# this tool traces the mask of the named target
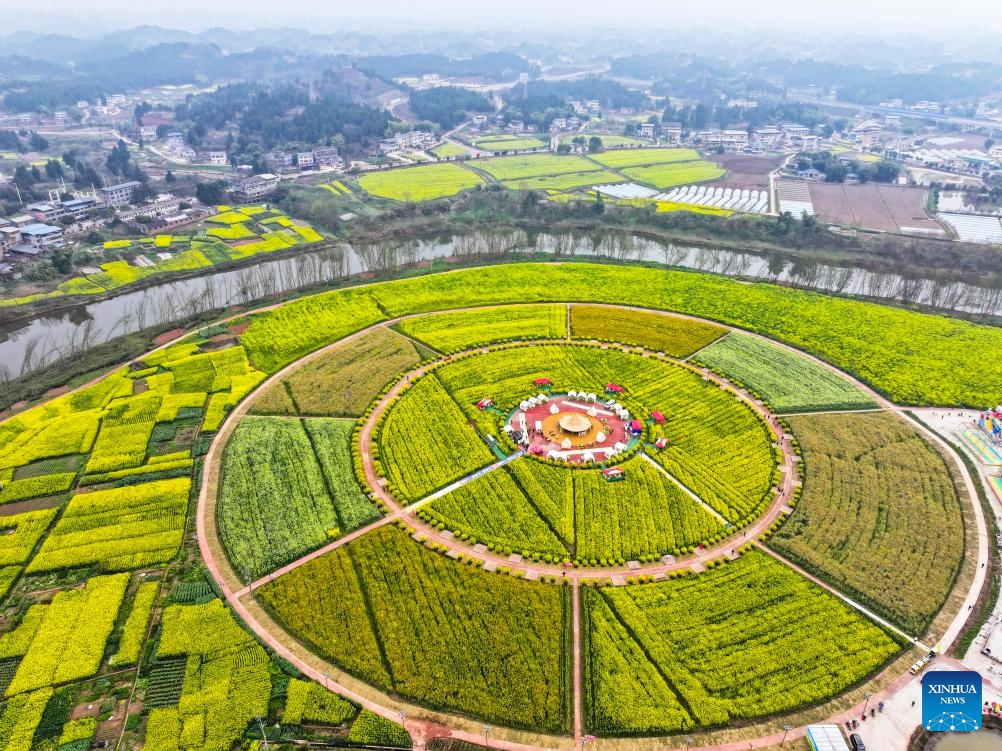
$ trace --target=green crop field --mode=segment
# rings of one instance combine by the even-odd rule
[[[555,392],[577,390],[600,391],[605,383],[616,382],[627,386],[624,403],[642,417],[657,409],[668,417],[667,423],[652,429],[652,438],[661,434],[669,438],[669,449],[656,454],[654,459],[731,523],[759,514],[768,498],[774,463],[769,430],[748,407],[736,401],[734,397],[689,371],[667,364],[614,351],[580,346],[539,346],[498,351],[459,360],[437,369],[436,376],[469,420],[476,421],[483,433],[498,433],[497,418],[480,411],[474,406],[481,398],[490,397],[503,408],[510,408],[533,393],[531,384],[535,378],[548,377],[553,381]],[[430,487],[440,487],[461,475],[451,472]],[[415,414],[423,410],[413,406]]]
[[[882,414],[832,415],[790,417],[794,432],[803,448],[806,471],[804,493],[794,512],[771,542],[776,550],[842,589],[909,633],[921,634],[944,602],[962,561],[964,541],[960,507],[943,461],[913,428],[895,416]]]
[[[424,316],[403,321],[396,327],[407,336],[416,339],[441,352],[452,353],[478,345],[504,341],[542,339],[562,339],[566,337],[566,309],[564,305],[537,306],[511,306]]]
[[[358,184],[365,192],[378,197],[407,202],[418,202],[455,195],[464,190],[475,187],[483,182],[481,178],[473,172],[453,163],[422,164],[416,167],[367,172],[358,178]]]
[[[534,154],[508,157],[497,157],[471,162],[476,168],[485,172],[500,181],[516,181],[525,179],[584,172],[597,171],[601,168],[584,157],[570,155]]]
[[[610,380],[627,388],[620,400],[638,420],[661,411],[667,423],[644,425],[643,443],[665,436],[669,447],[648,456],[622,457],[624,482],[602,482],[596,470],[520,457],[262,586],[259,598],[288,632],[271,632],[310,665],[324,657],[372,687],[365,690],[384,712],[396,707],[396,698],[421,704],[428,720],[454,727],[439,711],[517,729],[564,735],[572,730],[573,591],[582,598],[585,732],[601,735],[681,735],[725,726],[728,737],[774,734],[782,715],[834,699],[838,712],[856,699],[835,697],[881,671],[905,645],[765,551],[742,551],[736,562],[702,559],[708,570],[655,583],[635,583],[621,560],[649,562],[673,550],[687,569],[694,545],[724,541],[728,531],[662,473],[662,468],[731,522],[754,519],[773,498],[777,456],[766,423],[698,370],[621,348],[568,340],[566,303],[571,302],[571,335],[681,355],[710,354],[716,367],[787,409],[844,407],[857,398],[837,377],[798,356],[741,334],[722,335],[714,320],[803,350],[849,372],[899,404],[985,407],[997,403],[1002,380],[1002,330],[952,318],[712,275],[564,259],[562,263],[507,263],[315,293],[138,355],[77,389],[18,406],[0,423],[0,747],[4,751],[76,751],[101,738],[146,751],[227,751],[255,741],[257,718],[362,743],[408,746],[412,741],[399,726],[307,683],[290,663],[267,652],[221,600],[202,557],[195,510],[203,503],[204,542],[231,589],[244,571],[233,571],[221,542],[247,557],[260,574],[380,517],[358,482],[361,447],[353,444],[371,403],[392,381],[434,355],[428,347],[453,353],[423,376],[409,381],[364,442],[377,471],[399,501],[422,498],[497,459],[473,427],[498,436],[501,418],[474,403],[492,396],[503,409],[536,392],[533,378],[552,377],[556,390],[601,390]],[[770,548],[907,632],[922,635],[970,592],[966,572],[976,568],[949,465],[904,421],[889,413],[812,414],[787,418],[803,450],[803,494],[767,542]],[[227,448],[212,440],[234,410],[271,372],[372,325],[377,328],[291,371],[259,400],[258,408],[281,416],[244,418]],[[218,223],[304,236],[294,221],[269,211],[222,207]],[[186,246],[214,262],[222,241],[170,235],[170,248]],[[495,549],[497,572],[483,571],[474,540]],[[100,714],[72,719],[74,708],[91,704]],[[457,352],[489,342],[504,345],[487,353]],[[593,303],[650,307],[650,312],[597,307]],[[140,239],[140,246],[165,247],[166,239]],[[660,315],[654,311],[680,312],[707,322]],[[551,343],[505,343],[528,335]],[[528,557],[521,565],[503,560],[516,551]],[[606,577],[627,578],[624,586],[604,586]]]
[[[448,158],[462,156],[469,153],[467,149],[460,145],[452,142],[447,142],[435,147],[431,150],[434,155],[440,158]]]
[[[544,560],[617,561],[650,560],[697,545],[721,532],[721,524],[647,462],[636,458],[625,462],[626,481],[614,484],[606,482],[599,471],[540,466],[531,459],[522,459],[510,466],[510,473],[494,471],[444,496],[418,511],[421,516],[506,554],[514,552]]]
[[[492,458],[490,450],[469,427],[463,414],[435,376],[431,375],[418,380],[386,414],[379,436],[381,465],[392,487],[404,500],[415,501],[459,478],[489,464]]]
[[[351,423],[344,421],[317,419],[303,421],[278,418],[249,417],[242,420],[226,448],[218,510],[221,537],[235,569],[240,572],[248,570],[255,579],[378,517],[378,512],[364,496],[354,479],[350,449]]]
[[[764,399],[778,412],[791,412],[872,408],[878,406],[872,399],[842,376],[802,356],[743,333],[733,333],[698,354],[697,361],[730,378],[739,382]]]
[[[647,141],[632,137],[614,134],[596,133],[585,134],[588,139],[593,135],[599,137],[602,143],[603,147],[609,148],[628,147],[640,147],[647,143]]]
[[[652,148],[650,149],[636,149],[620,150],[590,155],[589,158],[604,166],[615,168],[633,167],[697,161],[701,160],[699,153],[692,149],[676,148]]]
[[[494,722],[555,732],[566,730],[570,720],[568,633],[569,601],[564,589],[467,568],[416,544],[400,531],[383,527],[260,588],[260,596],[292,632],[316,647],[320,653],[346,670],[375,685],[434,708],[462,712]]]
[[[256,414],[339,416],[359,416],[383,387],[398,375],[418,364],[423,356],[413,343],[388,328],[379,328],[355,340],[336,346],[323,356],[301,367],[278,383],[272,385],[255,398],[251,411]]]
[[[587,632],[584,668],[586,683],[586,715],[589,732],[614,735],[656,735],[772,716],[818,702],[855,684],[897,655],[903,645],[844,603],[761,552],[754,551],[705,574],[660,583],[584,591]]]
[[[709,162],[685,162],[679,163],[625,168],[621,170],[622,174],[634,182],[648,184],[656,188],[663,190],[682,185],[699,182],[714,180],[724,176],[725,171],[714,164]]]
[[[571,309],[571,321],[572,337],[580,339],[596,339],[602,341],[612,341],[641,346],[676,357],[686,357],[707,346],[726,333],[726,329],[711,324],[649,312],[583,305],[573,305]]]
[[[486,136],[474,139],[472,142],[475,147],[487,151],[508,151],[534,149],[548,147],[548,142],[534,137],[514,135],[500,135],[496,136]]]
[[[567,190],[582,187],[625,182],[625,178],[614,172],[602,170],[577,173],[566,173],[557,175],[526,178],[506,181],[504,184],[508,187],[521,190]]]

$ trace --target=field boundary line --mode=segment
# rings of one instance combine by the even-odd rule
[[[821,587],[872,620],[889,629],[908,640],[910,644],[917,646],[927,651],[931,648],[920,642],[918,638],[910,635],[888,621],[869,610],[837,589],[807,571],[765,545],[761,545],[760,548],[781,563],[787,566],[805,578]]]
[[[872,407],[874,408],[850,409],[826,410],[821,409],[817,410],[794,412],[777,412],[776,414],[780,417],[817,416],[817,415],[840,414],[879,413],[880,412],[895,412],[895,408],[885,407]]]
[[[486,475],[502,467],[524,455],[524,451],[520,450],[502,459],[481,468],[469,474],[438,490],[426,497],[402,508],[407,512],[413,512],[474,480]]]
[[[718,512],[710,506],[691,490],[669,472],[644,451],[641,451],[639,456],[648,462],[698,504],[727,527],[734,525]]]
[[[392,327],[394,324],[390,322],[383,322],[383,327],[395,334],[396,334],[408,340],[413,344],[428,350],[440,358],[446,355],[427,344],[419,340]]]
[[[683,362],[689,362],[699,354],[718,343],[723,341],[733,333],[732,329],[728,328],[723,335],[693,352],[680,360]]]

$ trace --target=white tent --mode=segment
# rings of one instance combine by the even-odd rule
[[[587,451],[582,456],[582,460],[585,464],[589,462],[594,463],[595,459],[593,452]]]
[[[597,395],[593,393],[589,393],[587,396],[587,400],[591,403],[595,403],[597,400]]]
[[[527,401],[529,405],[530,408],[534,408],[534,407],[538,406],[539,402],[535,397],[530,397]]]
[[[548,458],[553,459],[559,458],[559,455],[557,451],[553,450],[552,450],[548,452]]]
[[[572,390],[573,391],[569,391],[567,395],[569,399],[575,399],[577,396],[577,392]]]
[[[597,415],[597,411],[594,407],[587,409],[587,414],[591,417],[596,417]]]
[[[561,447],[566,450],[571,448],[572,447],[572,443],[570,439],[569,438],[565,438],[561,443]]]
[[[549,401],[549,397],[543,393],[539,393],[536,397],[539,403],[545,403],[545,402]]]
[[[550,406],[549,411],[551,415],[555,415],[559,413],[560,409],[559,408],[556,404]]]
[[[613,447],[617,452],[621,452],[627,448],[626,444],[625,444],[621,442],[616,442]]]
[[[528,401],[524,400],[519,405],[520,410],[524,411],[528,409],[530,405]]]
[[[596,434],[595,438],[596,442],[600,443],[606,440],[607,435],[603,432],[600,432]]]

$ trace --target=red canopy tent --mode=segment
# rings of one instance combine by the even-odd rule
[[[479,409],[483,410],[493,405],[494,403],[492,398],[485,398],[479,401],[478,401],[476,405]]]
[[[668,439],[665,437],[659,437],[655,442],[654,446],[658,450],[662,450],[667,447],[668,443]]]
[[[536,387],[548,386],[552,385],[552,380],[548,378],[538,378],[533,381],[533,385]]]
[[[654,422],[659,424],[665,422],[666,419],[662,412],[658,411],[652,411],[651,416]]]
[[[613,393],[618,394],[623,392],[624,388],[617,384],[611,383],[606,385],[605,390],[606,393]]]
[[[638,420],[635,419],[631,421],[630,426],[631,432],[635,435],[639,435],[643,432],[643,428],[642,423]]]

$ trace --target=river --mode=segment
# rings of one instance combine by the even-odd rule
[[[187,322],[234,304],[248,304],[298,289],[337,282],[364,272],[384,273],[419,262],[451,257],[478,259],[536,257],[543,253],[556,257],[605,257],[625,261],[641,261],[753,280],[776,281],[802,288],[901,302],[923,304],[939,310],[994,315],[1002,311],[1002,290],[979,287],[957,282],[947,284],[848,267],[825,265],[781,255],[678,245],[611,231],[597,235],[549,234],[530,235],[517,230],[492,233],[481,232],[441,239],[426,239],[337,246],[261,262],[251,266],[181,280],[167,281],[100,301],[87,302],[0,327],[0,366],[12,376],[26,373],[110,339],[145,328]]]

